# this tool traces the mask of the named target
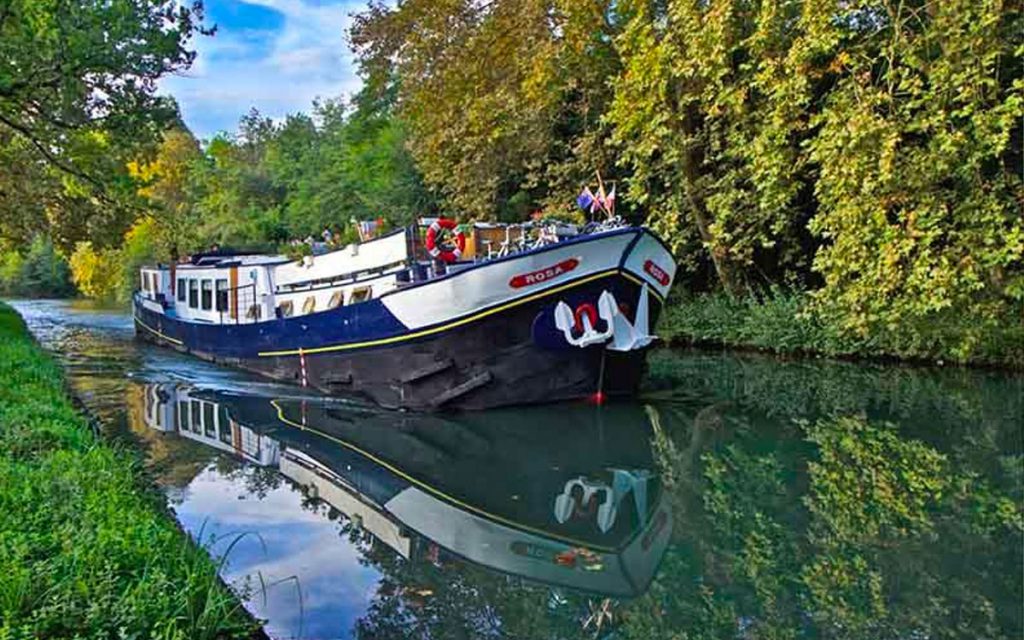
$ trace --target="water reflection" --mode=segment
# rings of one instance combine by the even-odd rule
[[[302,394],[300,390],[253,379],[131,341],[131,319],[44,303],[21,305],[37,334],[66,364],[72,384],[104,419],[108,436],[137,443],[184,527],[222,552],[233,544],[224,575],[231,584],[251,586],[247,603],[276,638],[834,638],[1020,638],[1024,630],[1024,517],[1024,379],[1006,373],[797,361],[722,354],[658,352],[647,391],[640,403],[597,407],[566,405],[443,417],[390,413]]]
[[[642,409],[627,406],[605,411],[583,406],[564,407],[554,421],[549,411],[492,413],[455,419],[377,411],[321,401],[272,398],[201,390],[186,385],[154,384],[143,387],[145,423],[154,430],[178,435],[260,466],[276,468],[283,477],[338,511],[358,529],[407,560],[442,562],[450,555],[500,572],[548,584],[619,597],[637,596],[647,587],[669,540],[672,524],[653,465]],[[606,420],[616,428],[603,428]]]

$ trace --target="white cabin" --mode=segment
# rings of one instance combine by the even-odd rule
[[[190,263],[142,268],[140,296],[143,305],[154,311],[192,322],[225,323],[249,323],[276,318],[303,315],[370,300],[427,275],[425,268],[416,268],[405,232],[396,232],[377,239],[324,254],[294,261],[282,256],[241,255],[221,256],[198,256]]]

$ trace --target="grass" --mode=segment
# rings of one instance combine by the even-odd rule
[[[0,303],[0,640],[28,638],[128,638],[195,639],[251,637],[257,630],[235,595],[219,581],[216,563],[178,528],[158,491],[146,480],[136,455],[97,439],[84,416],[73,405],[66,392],[60,368],[32,339],[20,317],[8,306]]]
[[[947,362],[1024,370],[1024,325],[1019,318],[989,328],[967,348],[962,345],[968,332],[977,333],[977,327],[968,327],[958,320],[900,327],[898,331],[859,337],[840,333],[818,314],[809,311],[807,293],[776,291],[762,299],[746,298],[732,299],[722,293],[715,293],[671,299],[658,325],[658,335],[675,345],[718,346],[733,348],[747,348],[784,354],[812,354],[844,358],[871,358],[926,362]]]

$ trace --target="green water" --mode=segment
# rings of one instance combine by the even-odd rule
[[[106,420],[109,435],[140,446],[179,520],[190,532],[225,536],[210,547],[216,553],[239,531],[253,534],[235,545],[223,572],[275,638],[1021,638],[1024,558],[1024,378],[1000,372],[801,361],[701,352],[654,352],[646,391],[638,401],[605,406],[559,405],[446,416],[392,413],[299,393],[132,341],[130,320],[119,314],[44,303],[18,305],[42,342],[63,358],[72,384]],[[618,510],[601,510],[612,494]]]

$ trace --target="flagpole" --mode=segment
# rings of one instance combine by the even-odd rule
[[[601,207],[606,213],[610,217],[611,215],[607,207],[605,200],[606,194],[601,176],[599,170],[595,169],[599,187],[599,196],[598,200]]]

